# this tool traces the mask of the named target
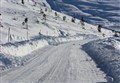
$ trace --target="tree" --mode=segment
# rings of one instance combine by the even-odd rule
[[[63,21],[65,21],[66,20],[66,16],[63,16]]]
[[[71,20],[71,22],[75,23],[75,18],[74,16]]]
[[[39,36],[43,35],[41,33],[41,31],[40,29]]]
[[[24,22],[26,25],[26,29],[28,29],[28,19],[27,16],[24,20]]]
[[[57,12],[55,12],[55,16],[57,16]]]
[[[98,26],[98,32],[101,32],[101,27],[103,26],[99,25]]]
[[[43,19],[41,20],[45,21],[43,23],[47,22],[46,21],[46,14],[43,14]]]
[[[84,22],[85,22],[83,18],[83,16],[80,21],[82,28],[85,29],[84,24],[85,26]]]
[[[26,25],[26,29],[27,41],[28,39],[28,34],[29,36],[28,29],[28,19],[27,16],[24,20],[24,22]]]
[[[21,3],[24,4],[24,0],[22,0]]]
[[[26,24],[28,22],[28,18],[26,17],[24,21]]]
[[[45,11],[47,11],[47,8],[45,8]]]
[[[39,20],[37,18],[36,23],[39,24]]]
[[[25,25],[25,22],[22,22],[22,25]]]
[[[43,19],[46,20],[46,14],[43,14]]]
[[[43,14],[44,13],[42,9],[40,7],[40,13]]]
[[[38,5],[37,4],[37,2],[34,2],[34,6]]]
[[[120,37],[117,31],[115,31],[114,37]]]

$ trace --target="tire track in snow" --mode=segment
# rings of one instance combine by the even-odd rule
[[[58,83],[56,82],[63,83],[86,83],[101,82],[105,82],[104,75],[105,77],[104,73],[99,70],[99,68],[97,68],[95,63],[92,61],[90,61],[91,58],[81,49],[81,45],[88,42],[88,40],[81,40],[83,41],[73,42],[67,43],[56,46],[51,47],[46,51],[44,51],[41,55],[41,53],[38,49],[35,54],[39,57],[37,57],[30,62],[26,65],[21,68],[19,68],[14,71],[9,72],[9,73],[4,75],[2,83],[15,83],[19,82],[26,83]]]

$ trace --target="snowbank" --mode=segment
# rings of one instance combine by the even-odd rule
[[[37,36],[32,39],[31,39],[28,41],[24,41],[12,43],[1,44],[0,47],[1,45],[1,52],[0,53],[11,56],[21,57],[25,56],[38,49],[39,48],[41,48],[47,45],[56,45],[67,42],[71,41],[82,40],[89,37],[87,36],[89,35],[82,35],[67,37],[56,37],[48,36],[40,35],[42,36]]]
[[[8,43],[4,45],[2,45],[2,48],[1,53],[8,55],[13,55],[14,56],[21,57],[26,55],[39,48],[41,48],[49,44],[48,43],[48,42],[44,40],[41,40],[37,41],[33,41],[25,42],[27,41],[15,43]]]
[[[25,63],[30,61],[33,57],[34,59],[34,55],[31,55],[32,52],[35,52],[35,50],[39,49],[48,45],[55,45],[55,46],[59,44],[72,41],[81,40],[88,38],[89,38],[88,35],[80,35],[80,34],[76,36],[61,37],[47,36],[43,35],[34,37],[28,41],[24,41],[12,43],[1,44],[0,46],[1,48],[0,57],[0,61],[1,61],[5,64],[6,68],[16,67],[17,66],[25,64]]]
[[[114,81],[115,83],[119,83],[120,81],[120,38],[106,38],[108,39],[99,40],[92,42],[91,42],[87,44],[83,45],[83,49],[96,61],[97,64],[98,62],[98,66],[100,66],[102,70],[104,70],[106,72],[108,76],[110,76],[114,78]]]

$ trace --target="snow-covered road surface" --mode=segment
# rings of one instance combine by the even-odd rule
[[[34,59],[30,62],[23,66],[12,71],[2,73],[1,82],[2,83],[91,83],[102,82],[106,82],[104,71],[103,73],[97,66],[93,60],[81,49],[81,45],[89,41],[83,40],[81,41],[66,43],[56,46],[48,46],[42,49],[37,50],[34,54],[35,55],[36,55]]]

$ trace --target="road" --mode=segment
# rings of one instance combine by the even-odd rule
[[[44,48],[37,50],[34,54],[35,56],[33,60],[27,64],[13,71],[8,72],[2,75],[1,79],[1,83],[91,83],[102,82],[106,82],[105,76],[104,72],[99,69],[95,63],[86,52],[85,52],[81,49],[82,45],[88,42],[89,41],[83,40],[81,41],[79,41],[67,43],[61,44],[57,46],[48,46]]]

